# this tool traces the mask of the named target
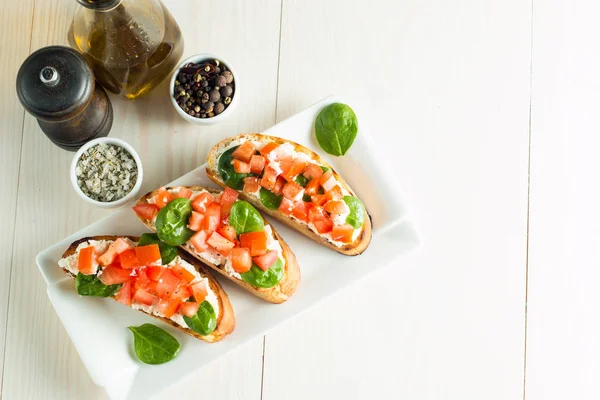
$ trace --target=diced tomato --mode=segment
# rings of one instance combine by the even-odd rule
[[[310,164],[303,173],[304,177],[305,177],[310,180],[317,179],[321,179],[319,178],[323,175],[323,171],[319,165],[315,164]]]
[[[145,268],[143,268],[136,271],[137,275],[134,282],[134,288],[139,289],[141,288],[148,291],[152,292],[155,290],[155,286],[154,281],[150,279]]]
[[[207,250],[208,246],[206,242],[208,235],[206,231],[199,231],[190,238],[189,242],[197,252],[201,253]]]
[[[292,213],[294,206],[294,202],[284,197],[282,200],[280,205],[278,209],[280,212],[286,215],[290,215]]]
[[[101,265],[106,266],[112,264],[117,256],[121,253],[133,247],[129,242],[119,237],[118,239],[111,243],[108,248],[106,252],[99,257],[98,260]]]
[[[282,190],[286,183],[286,180],[281,177],[277,177],[274,188],[271,190],[274,194],[279,195],[281,195],[282,194]]]
[[[336,186],[330,190],[325,193],[326,198],[330,200],[340,200],[343,198],[343,194],[341,189],[340,186]]]
[[[255,257],[254,256],[253,260],[256,265],[263,270],[266,271],[277,261],[278,257],[277,251],[273,250],[261,256]]]
[[[133,281],[129,280],[125,282],[124,282],[122,286],[116,294],[115,299],[120,303],[124,304],[131,307],[133,295],[132,288],[132,282]]]
[[[281,171],[281,175],[287,180],[293,180],[293,178],[290,179],[288,175],[289,175],[290,171],[293,167],[294,163],[294,159],[292,155],[286,153],[282,150],[278,149],[274,151],[276,163],[277,162]],[[273,154],[271,157],[273,158]]]
[[[298,175],[303,173],[307,166],[306,162],[298,159],[294,159],[291,164],[289,168],[282,173],[283,178],[287,180],[287,181],[291,181]]]
[[[311,198],[312,202],[314,206],[323,206],[329,199],[324,195],[312,195]]]
[[[344,243],[352,243],[352,238],[354,230],[352,226],[348,224],[342,225],[334,225],[331,234],[333,240],[340,241]]]
[[[139,262],[135,249],[128,249],[119,255],[119,261],[121,268],[126,269],[133,269],[144,265]]]
[[[265,157],[261,155],[253,155],[250,161],[250,165],[251,171],[253,174],[260,175],[264,168],[266,161]]]
[[[324,211],[323,207],[317,206],[313,206],[309,211],[309,221],[311,222],[320,221],[328,218],[328,214]]]
[[[217,203],[211,203],[206,211],[202,225],[202,229],[209,232],[212,232],[216,230],[220,224],[221,220],[221,205]]]
[[[146,275],[152,280],[157,282],[162,274],[162,272],[166,269],[160,266],[151,266],[146,268],[145,269]]]
[[[282,193],[284,197],[289,199],[292,200],[296,200],[296,197],[300,196],[303,192],[304,188],[295,182],[291,181],[286,183],[282,190]]]
[[[156,286],[156,291],[158,295],[162,298],[172,296],[178,287],[183,283],[182,279],[177,276],[169,269],[165,269],[162,274]]]
[[[157,305],[157,310],[167,318],[171,318],[177,311],[179,307],[180,301],[175,299],[160,299]]]
[[[96,273],[98,265],[96,258],[95,250],[94,246],[87,246],[89,247],[82,248],[79,253],[78,264],[78,271],[85,275],[92,275]]]
[[[218,233],[228,240],[232,242],[236,240],[237,236],[237,234],[234,228],[230,225],[224,225],[217,229]]]
[[[260,179],[257,177],[246,177],[245,179],[244,177],[244,182],[243,191],[249,193],[255,193],[259,191],[261,186],[260,185]]]
[[[207,243],[224,256],[228,255],[232,248],[235,247],[235,243],[226,239],[221,235],[217,232],[213,232],[209,238],[208,237]]]
[[[173,273],[183,280],[186,283],[190,283],[195,279],[195,275],[189,271],[184,267],[180,265],[174,265],[171,270],[173,271]]]
[[[234,159],[233,162],[234,171],[237,173],[246,174],[251,172],[251,168],[249,163],[236,159]]]
[[[162,208],[176,197],[162,186],[155,197],[155,204],[160,208]]]
[[[325,212],[326,211],[333,214],[341,214],[345,213],[348,209],[348,207],[344,201],[329,200],[325,205],[324,208]]]
[[[260,150],[260,154],[266,158],[268,157],[268,156],[271,152],[279,147],[279,144],[272,142],[271,142],[267,144]]]
[[[250,256],[257,256],[265,254],[267,250],[267,236],[265,231],[261,231],[259,232],[251,232],[240,235],[240,247],[250,249]]]
[[[148,266],[156,263],[161,261],[161,257],[160,250],[158,244],[150,244],[152,245],[139,246],[134,249],[140,264]]]
[[[240,193],[228,187],[223,191],[221,196],[220,203],[221,204],[220,219],[225,218],[229,215],[231,208],[236,201]]]
[[[315,228],[319,234],[324,234],[332,231],[333,226],[333,222],[329,219],[325,219],[327,220],[317,221],[312,224],[316,227]]]
[[[250,254],[250,250],[246,248],[235,248],[231,250],[232,263],[232,267],[236,272],[241,273],[247,272],[251,269],[252,265],[252,258]]]
[[[109,266],[104,268],[97,278],[106,285],[120,284],[128,281],[131,277],[130,275],[131,271],[120,268],[113,266]]]
[[[271,167],[267,165],[264,172],[263,176],[261,179],[261,186],[268,190],[273,190],[275,186],[275,184],[277,180],[277,171]]]
[[[256,149],[254,145],[251,141],[246,141],[240,145],[237,149],[233,151],[232,156],[247,163],[249,162],[251,158],[255,153]]]
[[[204,215],[198,212],[194,211],[192,211],[192,215],[190,217],[189,222],[187,226],[190,229],[197,232],[201,230],[202,228],[202,224],[204,219]]]
[[[310,203],[306,203],[302,201],[298,201],[300,202],[296,202],[292,211],[292,215],[296,218],[304,222],[308,222],[308,213],[310,209],[311,205]]]
[[[134,205],[133,209],[140,218],[150,221],[152,221],[160,209],[154,204],[140,204],[135,206]]]
[[[193,294],[194,299],[198,304],[202,303],[205,299],[208,293],[208,281],[209,280],[205,279],[192,285],[191,287]]]
[[[185,187],[180,187],[178,192],[176,196],[178,198],[186,198],[190,199],[193,193],[194,192],[190,189]]]
[[[199,303],[195,302],[184,302],[180,304],[178,312],[183,315],[191,318],[195,316],[198,311],[199,307]]]
[[[184,301],[190,298],[193,294],[191,288],[187,285],[180,285],[171,296],[171,298],[176,299],[180,301]]]
[[[337,182],[331,171],[326,171],[320,178],[320,182],[325,192],[327,192],[337,185]]]
[[[136,290],[133,299],[137,302],[148,305],[152,305],[156,299],[156,296],[145,290],[140,288]]]
[[[215,201],[214,196],[207,192],[202,192],[193,199],[191,204],[193,209],[197,212],[201,213],[205,213],[209,205]]]
[[[305,189],[305,194],[311,196],[316,195],[318,194],[318,190],[320,186],[320,182],[318,178],[312,178],[308,183],[304,189]]]

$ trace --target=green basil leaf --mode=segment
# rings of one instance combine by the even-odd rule
[[[331,169],[325,166],[320,166],[321,170],[322,168],[323,173],[330,171],[331,171]]]
[[[79,272],[76,277],[76,289],[78,294],[83,296],[104,297],[110,297],[114,295],[120,288],[123,284],[106,285],[100,281],[97,275],[85,275]]]
[[[280,257],[273,266],[266,271],[261,270],[254,262],[249,271],[241,274],[241,279],[255,287],[266,288],[271,288],[279,283],[283,276],[283,263]]]
[[[356,116],[354,112],[349,106],[339,103],[333,103],[323,108],[318,115],[315,124],[315,132],[318,143],[324,151],[335,156],[343,156],[349,149],[354,141],[358,131],[358,124]]]
[[[275,194],[261,187],[260,192],[260,199],[263,205],[270,210],[274,210],[278,209],[282,201],[283,196]]]
[[[204,336],[208,335],[213,332],[216,327],[217,319],[216,314],[213,307],[209,302],[205,300],[200,305],[197,313],[192,317],[183,316],[183,318],[188,327],[199,334]]]
[[[176,338],[164,330],[151,324],[146,323],[138,327],[130,326],[127,328],[132,331],[134,338],[134,348],[136,354],[141,361],[147,364],[157,365],[165,363],[175,358],[180,350],[180,345]]]
[[[365,213],[365,209],[364,205],[361,200],[356,197],[352,196],[344,196],[343,200],[348,206],[350,210],[349,214],[346,219],[346,223],[350,224],[353,228],[358,229],[364,224]]]
[[[311,196],[304,194],[302,198],[303,202],[309,202],[309,204],[312,200]]]
[[[234,158],[233,159],[232,153],[240,146],[236,146],[229,149],[223,153],[219,159],[218,164],[218,170],[221,177],[225,184],[230,187],[237,190],[242,190],[244,185],[244,178],[251,175],[249,174],[239,173],[235,172],[234,168],[232,163]]]
[[[229,223],[235,230],[238,235],[250,232],[261,232],[264,228],[264,220],[260,213],[249,203],[245,201],[237,201],[232,206],[229,217]]]
[[[298,175],[295,179],[295,182],[301,186],[304,187],[308,184],[309,180],[307,178],[302,175]]]
[[[159,211],[155,222],[158,238],[169,245],[174,246],[179,246],[185,243],[192,237],[195,232],[186,227],[192,211],[191,203],[190,199],[184,198],[178,198],[171,201]]]
[[[163,265],[166,265],[173,261],[178,255],[177,248],[169,245],[165,243],[159,239],[157,234],[148,233],[144,233],[140,238],[137,246],[144,246],[154,244],[158,244],[160,252]]]

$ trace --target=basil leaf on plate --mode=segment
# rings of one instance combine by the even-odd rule
[[[144,246],[154,244],[158,244],[160,252],[163,265],[166,265],[173,261],[177,257],[178,253],[176,247],[167,244],[159,239],[157,234],[153,233],[143,233],[140,239],[137,246]]]
[[[204,336],[208,335],[213,332],[216,327],[217,318],[213,306],[209,302],[205,300],[200,305],[196,314],[192,317],[183,316],[183,318],[188,327],[199,334]]]
[[[333,103],[323,108],[318,115],[315,122],[315,133],[318,143],[324,151],[335,156],[343,156],[349,149],[354,141],[358,131],[358,124],[356,116],[353,110],[347,105],[339,103]]]
[[[263,205],[269,209],[274,210],[278,209],[282,201],[283,196],[275,194],[261,187],[260,192],[260,199]]]
[[[236,146],[229,149],[223,153],[219,159],[218,164],[218,171],[224,183],[228,186],[234,189],[238,190],[242,190],[244,185],[244,179],[251,174],[239,173],[235,172],[233,165],[233,158],[232,153],[240,146]]]
[[[264,220],[260,213],[249,203],[245,201],[237,201],[232,206],[229,217],[229,223],[235,230],[238,235],[250,232],[261,232],[264,228]]]
[[[107,285],[100,281],[97,275],[85,275],[79,272],[76,277],[76,290],[78,294],[83,296],[104,297],[109,297],[115,294],[119,289],[122,285],[121,284]]]
[[[180,350],[180,345],[176,338],[164,330],[151,324],[146,323],[138,327],[131,326],[127,328],[132,331],[134,338],[134,348],[136,354],[141,361],[147,364],[156,365],[165,363],[175,358]]]
[[[346,219],[346,223],[350,224],[353,228],[358,229],[364,224],[365,209],[364,205],[361,200],[356,197],[352,196],[344,196],[343,200],[349,208],[349,214]]]
[[[279,283],[283,276],[283,263],[280,257],[266,272],[264,271],[254,263],[249,271],[241,274],[240,273],[242,280],[256,287],[265,288],[270,288]]]

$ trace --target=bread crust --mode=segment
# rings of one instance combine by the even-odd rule
[[[179,330],[206,342],[213,343],[221,340],[235,329],[235,315],[231,304],[227,295],[219,283],[198,260],[192,257],[184,251],[178,250],[179,256],[192,265],[199,272],[208,279],[210,288],[214,291],[219,302],[219,315],[217,319],[217,325],[214,331],[209,335],[203,336],[188,328],[184,328],[168,318],[162,317],[147,313],[143,310],[137,310],[158,319],[170,325]],[[76,253],[77,246],[82,243],[91,240],[109,240],[113,241],[120,237],[129,239],[135,242],[139,242],[139,237],[129,236],[103,235],[101,236],[85,237],[72,243],[62,256],[64,258]],[[76,276],[63,267],[64,272],[73,278]],[[116,301],[115,297],[112,298]]]
[[[353,243],[338,247],[313,231],[307,226],[299,223],[290,216],[285,215],[277,210],[270,210],[263,205],[259,198],[240,192],[240,198],[252,204],[263,212],[323,245],[345,255],[353,256],[362,254],[367,248],[370,243],[372,235],[372,223],[371,218],[366,209],[363,227],[361,232]],[[296,151],[307,155],[318,164],[330,168],[336,180],[351,194],[356,196],[354,191],[336,171],[324,160],[316,153],[302,145],[282,138],[255,133],[246,133],[225,139],[215,145],[209,152],[207,162],[207,175],[215,183],[224,188],[226,187],[218,171],[218,160],[223,153],[230,148],[233,142],[243,139],[264,142],[264,143],[273,142],[280,144],[288,143],[292,145]]]
[[[285,261],[283,277],[277,285],[271,288],[258,288],[251,285],[242,280],[231,276],[226,272],[222,266],[214,264],[198,255],[195,250],[191,245],[186,243],[180,247],[194,257],[223,276],[257,296],[268,302],[277,304],[285,302],[295,291],[300,281],[300,270],[295,255],[287,244],[273,227],[265,219],[265,225],[270,225],[275,238],[278,240],[282,248],[282,254]],[[195,191],[206,190],[214,194],[218,194],[222,193],[222,189],[217,189],[198,186],[185,186],[189,189]],[[141,197],[136,204],[146,204],[150,198],[154,197],[158,193],[157,189]],[[154,224],[150,221],[143,219],[138,216],[141,222],[154,232],[156,231]],[[167,190],[172,188],[167,187]]]

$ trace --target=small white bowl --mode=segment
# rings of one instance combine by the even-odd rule
[[[135,150],[127,143],[121,139],[113,138],[104,137],[92,140],[83,145],[76,153],[72,161],[70,168],[70,178],[73,188],[80,197],[91,204],[101,208],[116,208],[124,205],[130,202],[131,200],[136,199],[141,187],[143,179],[143,170],[141,160]],[[131,191],[124,197],[112,202],[101,202],[92,199],[83,193],[77,182],[77,177],[75,172],[79,158],[87,149],[101,143],[112,144],[123,148],[131,154],[137,166],[138,171],[137,180]]]
[[[238,75],[228,62],[225,61],[217,55],[210,53],[201,53],[190,57],[180,63],[173,73],[170,83],[169,95],[173,106],[179,115],[187,121],[194,124],[201,125],[212,125],[222,121],[231,115],[237,105],[239,96],[239,80]],[[231,103],[229,104],[221,114],[208,118],[197,118],[189,115],[180,108],[174,96],[175,81],[181,69],[188,63],[197,63],[208,59],[217,60],[231,71],[234,78],[235,88]]]

